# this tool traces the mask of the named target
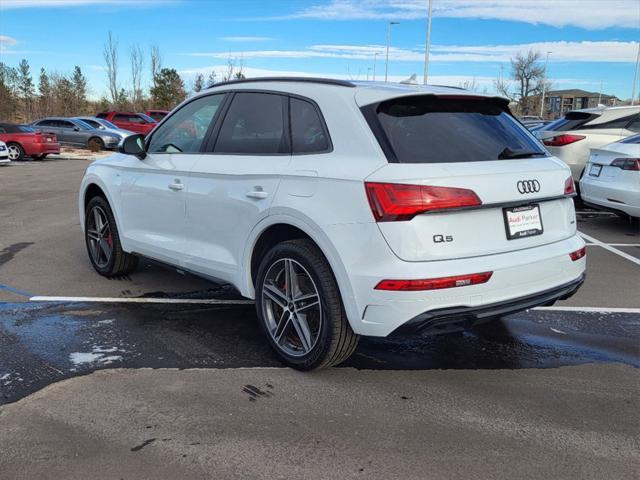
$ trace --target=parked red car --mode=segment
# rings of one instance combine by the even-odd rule
[[[10,161],[18,161],[24,159],[25,156],[30,156],[36,160],[40,160],[44,158],[49,154],[60,154],[60,146],[55,135],[36,131],[30,126],[5,123],[0,123],[0,140],[6,143]]]
[[[129,112],[110,111],[98,113],[96,116],[107,120],[114,124],[119,128],[146,135],[157,125],[157,122],[152,118],[144,114]]]
[[[148,110],[144,113],[148,116],[154,119],[155,121],[160,122],[164,117],[168,115],[169,111],[165,110],[160,110],[155,109],[151,110]]]

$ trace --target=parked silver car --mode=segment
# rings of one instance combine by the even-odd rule
[[[86,123],[93,128],[109,133],[119,135],[122,139],[135,133],[132,131],[120,128],[111,122],[105,119],[91,116],[79,116],[74,118],[74,119],[82,121]]]
[[[57,117],[48,117],[43,119],[35,121],[30,125],[35,129],[41,132],[55,134],[60,144],[89,149],[95,151],[107,149],[116,149],[123,136],[119,134],[108,132],[93,128],[83,121],[71,118]]]

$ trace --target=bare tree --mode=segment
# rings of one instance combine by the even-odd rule
[[[150,48],[150,64],[152,81],[152,85],[154,88],[157,86],[156,81],[157,76],[160,72],[162,68],[162,56],[159,47],[156,45],[152,45]]]
[[[237,79],[242,79],[246,78],[244,74],[245,61],[242,56],[240,59],[234,58],[232,59],[230,55],[227,60],[227,69],[222,81],[227,81]]]
[[[497,93],[502,96],[510,99],[514,99],[511,91],[511,86],[510,81],[504,78],[503,73],[503,69],[502,64],[500,68],[500,73],[498,77],[494,81],[494,88]]]
[[[144,54],[142,49],[139,44],[135,44],[130,49],[130,63],[131,71],[132,89],[130,97],[136,111],[141,108],[143,92],[141,84],[142,82],[142,76],[144,64]]]
[[[104,45],[103,54],[105,62],[110,94],[112,103],[114,104],[118,103],[119,97],[118,72],[118,42],[114,38],[111,31],[109,31],[107,41]]]
[[[202,73],[198,73],[195,78],[193,83],[193,87],[192,89],[194,93],[197,93],[201,91],[205,88],[205,82],[204,77]]]
[[[533,107],[533,101],[532,96],[541,94],[542,89],[545,78],[545,69],[544,65],[540,63],[541,54],[539,51],[529,50],[526,55],[519,53],[516,57],[511,59],[512,76],[514,81],[516,82],[518,98],[522,114],[528,114]]]

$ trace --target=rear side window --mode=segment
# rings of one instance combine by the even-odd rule
[[[98,113],[96,116],[96,117],[101,118],[105,118],[109,115],[107,113],[101,112],[103,113]]]
[[[286,97],[275,94],[253,93],[236,93],[223,121],[214,149],[214,153],[241,154],[252,154],[256,155],[289,153],[288,137],[285,133]]]
[[[402,163],[448,163],[490,161],[508,157],[518,153],[545,156],[546,152],[535,138],[508,113],[498,105],[490,101],[460,98],[446,99],[429,96],[413,96],[398,98],[383,102],[372,112],[364,111],[369,123],[390,160]]]
[[[635,115],[627,116],[611,120],[607,122],[600,123],[588,124],[583,125],[577,129],[583,130],[584,129],[621,129],[626,127],[628,123],[634,119]]]
[[[315,153],[321,153],[330,150],[328,135],[318,111],[312,103],[295,98],[290,98],[290,105],[291,130],[292,138],[292,149],[294,154]]]
[[[600,113],[576,112],[568,112],[564,117],[553,122],[549,126],[546,130],[557,131],[566,131],[579,129],[589,121],[599,118]]]

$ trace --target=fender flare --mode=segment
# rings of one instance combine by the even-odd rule
[[[346,313],[350,323],[359,320],[359,313],[354,298],[353,290],[343,263],[337,250],[323,229],[309,218],[297,212],[293,214],[291,209],[281,208],[276,212],[271,212],[270,215],[258,222],[248,236],[242,258],[240,285],[240,292],[244,296],[255,300],[255,291],[251,276],[251,259],[253,251],[259,238],[269,227],[279,224],[286,224],[298,228],[311,238],[319,248],[329,263],[337,283]]]

